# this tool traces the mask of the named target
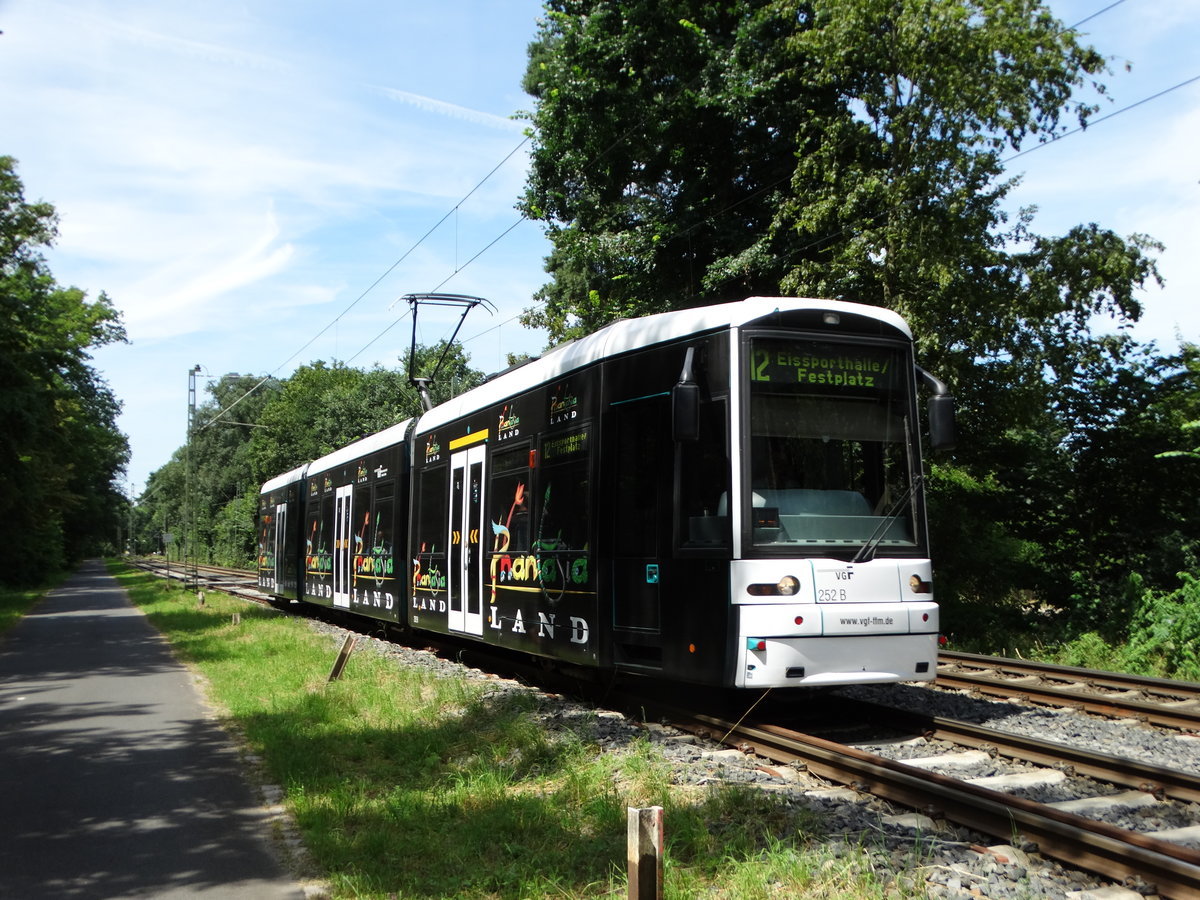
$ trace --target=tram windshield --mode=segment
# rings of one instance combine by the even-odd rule
[[[894,347],[771,337],[752,340],[749,358],[748,512],[753,544],[764,549],[816,547],[859,548],[871,541],[882,551],[915,546],[915,491],[910,491],[913,434],[908,393],[911,380],[903,354]]]

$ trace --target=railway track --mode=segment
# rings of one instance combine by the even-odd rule
[[[658,706],[656,711],[677,727],[778,763],[793,763],[819,777],[909,808],[934,820],[944,820],[1008,842],[1018,832],[1045,856],[1116,881],[1136,879],[1153,885],[1164,898],[1200,897],[1200,851],[1180,842],[1200,843],[1200,825],[1151,834],[1122,828],[1102,820],[1111,807],[1143,808],[1165,803],[1200,804],[1200,776],[991,729],[949,718],[921,715],[875,704],[842,707],[841,714],[938,744],[954,744],[959,753],[900,760],[765,721],[736,723],[714,716]],[[940,661],[937,686],[1072,708],[1107,716],[1134,717],[1151,724],[1196,730],[1196,718],[1187,716],[1200,686],[967,654],[944,653]],[[1043,804],[1005,791],[1007,778],[970,780],[953,776],[954,755],[969,760],[971,754],[1017,761],[1038,770],[1023,781],[1083,776],[1122,789],[1113,795]],[[200,566],[207,586],[265,603],[251,573]],[[653,701],[625,699],[625,707],[653,709]],[[163,566],[146,566],[166,575]]]
[[[129,564],[162,577],[189,583],[195,577],[199,587],[226,592],[252,602],[268,603],[268,596],[257,589],[257,577],[253,571],[209,565],[195,565],[171,564],[160,558],[144,558],[135,560],[128,560]]]
[[[967,691],[998,698],[1023,701],[1061,708],[1072,708],[1107,717],[1132,719],[1149,724],[1191,732],[1200,732],[1200,684],[973,654],[944,651],[939,655],[936,685],[941,688]],[[257,589],[256,575],[253,571],[206,565],[193,566],[204,586],[229,592],[255,602],[267,602],[267,596]],[[189,571],[183,566],[171,567],[158,559],[143,559],[134,564],[183,581]]]
[[[1200,731],[1200,684],[1156,678],[1120,674],[973,654],[942,652],[939,657],[936,685],[942,688],[965,690],[999,698],[1019,700],[1062,708],[1071,708],[1109,717],[1135,719],[1149,724],[1191,732]]]
[[[931,820],[943,819],[1008,842],[1016,832],[1036,844],[1041,854],[1118,881],[1133,877],[1154,885],[1162,897],[1193,898],[1200,896],[1200,852],[1175,841],[1200,839],[1200,827],[1150,834],[1124,829],[1083,814],[1084,810],[1100,816],[1109,805],[1130,806],[1161,802],[1160,797],[1173,797],[1193,802],[1200,790],[1200,778],[1042,742],[1032,741],[948,720],[938,720],[922,723],[942,739],[958,740],[1017,758],[1034,760],[1061,777],[1065,766],[1114,783],[1134,786],[1133,790],[1105,798],[1056,804],[1039,803],[994,787],[933,771],[931,767],[954,768],[946,758],[894,760],[851,746],[769,723],[735,723],[710,715],[664,710],[673,726],[716,740],[779,763],[798,764],[812,774],[923,813]],[[903,714],[876,709],[875,714],[897,721]]]
[[[989,728],[945,717],[929,716],[863,702],[864,714],[873,722],[886,724],[900,731],[917,734],[930,741],[943,741],[982,752],[990,756],[998,756],[1052,769],[1081,775],[1148,794],[1156,799],[1168,798],[1191,803],[1200,802],[1200,776],[1106,754],[1078,749],[1067,745]]]
[[[671,725],[778,763],[794,764],[821,778],[917,811],[930,829],[940,819],[1008,842],[1016,833],[1036,844],[1042,855],[1119,882],[1130,878],[1152,885],[1165,898],[1200,898],[1200,813],[1189,805],[1200,803],[1200,775],[1103,753],[875,703],[839,698],[836,718],[843,722],[862,722],[911,737],[911,741],[889,739],[880,743],[908,743],[917,755],[906,759],[891,758],[856,746],[764,721],[739,723],[711,715],[658,707]],[[936,689],[964,690],[998,699],[1026,701],[1189,732],[1197,731],[1197,684],[957,653],[944,653],[940,659]],[[1107,820],[1135,811],[1150,813],[1169,807],[1180,810],[1190,824],[1147,832],[1120,827]],[[1094,781],[1095,796],[1041,803],[1020,794],[1040,786],[1052,786],[1070,779]],[[1018,764],[1019,773],[972,778],[953,773],[998,757]],[[911,744],[954,745],[923,754]],[[794,718],[781,709],[772,720]]]

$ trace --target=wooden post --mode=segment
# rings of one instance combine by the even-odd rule
[[[628,900],[663,900],[663,807],[655,806],[647,808],[627,808]]]
[[[328,678],[327,683],[330,683],[340,678],[356,643],[356,637],[353,635],[348,635],[345,640]]]

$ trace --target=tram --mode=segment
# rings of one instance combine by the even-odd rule
[[[926,527],[917,385],[929,387],[929,443],[935,450],[953,446],[953,400],[942,383],[915,365],[909,326],[892,311],[839,301],[758,297],[617,322],[495,377],[439,406],[270,481],[262,488],[259,527],[260,586],[278,598],[335,607],[409,628],[476,641],[577,666],[650,674],[674,681],[742,689],[926,680],[935,677],[939,625]]]

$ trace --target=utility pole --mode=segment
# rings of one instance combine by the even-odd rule
[[[196,407],[196,376],[203,368],[197,363],[189,372],[188,410],[185,458],[185,520],[183,549],[184,561],[184,587],[198,588],[198,562],[195,555],[194,536],[195,515],[193,509],[191,448],[194,428]]]

